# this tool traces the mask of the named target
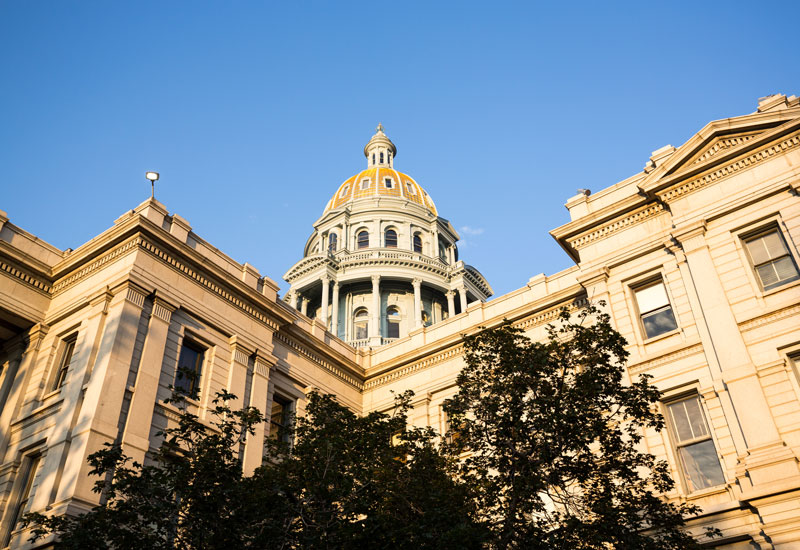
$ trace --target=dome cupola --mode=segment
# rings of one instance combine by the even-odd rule
[[[367,167],[370,168],[378,166],[393,168],[393,160],[397,153],[396,147],[384,132],[383,126],[379,123],[376,129],[376,132],[365,146],[364,153],[367,159]]]

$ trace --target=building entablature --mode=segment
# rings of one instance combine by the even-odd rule
[[[756,166],[771,157],[781,155],[800,156],[800,100],[781,96],[784,102],[772,101],[772,96],[769,103],[777,105],[750,115],[712,122],[679,148],[667,146],[653,152],[644,172],[593,195],[585,189],[566,203],[573,220],[550,233],[576,262],[588,260],[581,250],[614,234],[646,222],[652,226],[652,220],[661,217],[666,228],[676,221],[690,220],[696,211],[707,217],[713,208],[719,216],[725,204],[734,205],[741,203],[731,192],[747,193],[754,190],[738,185],[735,190],[726,188],[726,180]],[[797,163],[790,163],[776,186],[791,189]],[[722,185],[721,189],[700,199],[700,195],[684,200],[704,188]]]

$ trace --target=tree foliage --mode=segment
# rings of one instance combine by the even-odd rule
[[[631,383],[625,382],[623,366],[628,355],[623,337],[611,327],[609,317],[591,305],[573,316],[563,308],[556,325],[549,325],[545,342],[533,342],[509,324],[465,338],[466,366],[457,378],[459,393],[444,405],[452,430],[450,439],[455,452],[466,453],[459,475],[477,490],[482,521],[492,531],[491,548],[604,549],[662,549],[697,548],[695,541],[681,529],[683,516],[697,511],[692,506],[671,504],[659,496],[674,487],[666,465],[639,449],[644,429],[662,430],[665,422],[655,406],[660,392],[643,376]]]
[[[251,476],[243,477],[238,445],[264,417],[253,407],[233,412],[226,403],[236,396],[223,392],[216,397],[210,426],[184,409],[177,424],[164,430],[164,442],[145,465],[130,462],[118,446],[110,446],[89,456],[93,476],[99,476],[94,489],[101,495],[101,504],[82,516],[50,516],[29,513],[25,521],[32,525],[34,539],[55,533],[58,537],[57,549],[167,550],[301,548],[316,549],[382,547],[409,548],[478,548],[483,532],[475,521],[475,504],[465,486],[454,479],[454,461],[441,453],[431,429],[406,428],[411,392],[398,397],[394,414],[372,413],[360,418],[328,395],[310,394],[306,415],[296,421],[296,443],[292,448],[278,440],[269,440],[267,461]]]

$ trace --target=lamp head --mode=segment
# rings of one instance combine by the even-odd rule
[[[159,178],[159,173],[157,172],[148,171],[147,173],[146,171],[146,179],[150,180],[152,182],[157,181]]]

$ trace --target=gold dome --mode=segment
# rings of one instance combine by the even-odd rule
[[[357,199],[375,197],[388,197],[403,198],[426,208],[434,214],[438,215],[434,202],[424,189],[412,178],[408,175],[388,167],[376,167],[366,169],[344,181],[326,206],[325,211],[339,208]]]

